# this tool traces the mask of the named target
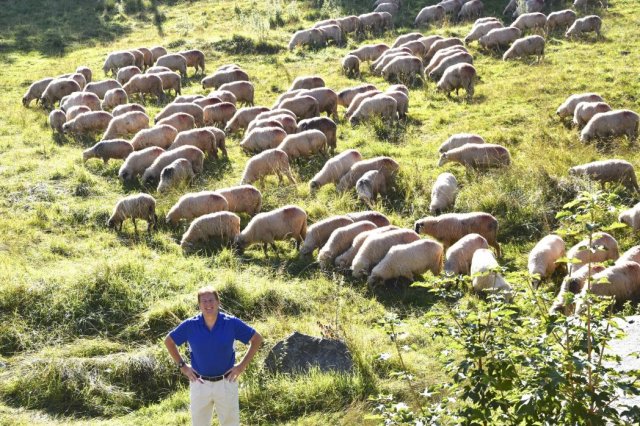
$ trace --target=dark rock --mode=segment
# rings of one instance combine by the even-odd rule
[[[315,366],[321,371],[326,372],[331,371],[349,373],[353,370],[353,363],[351,355],[344,342],[338,340],[318,338],[295,332],[284,340],[277,343],[270,351],[265,361],[265,368],[272,373],[305,373]]]

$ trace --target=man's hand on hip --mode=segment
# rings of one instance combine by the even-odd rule
[[[189,364],[185,364],[184,366],[180,368],[180,371],[192,382],[199,381],[197,382],[204,383],[204,382],[201,378],[197,377],[197,376],[195,372]]]
[[[245,366],[240,363],[241,364],[237,364],[225,373],[227,380],[231,382],[235,382],[239,376],[243,373],[246,368]]]

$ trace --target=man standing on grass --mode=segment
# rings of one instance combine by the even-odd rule
[[[239,319],[219,311],[220,301],[218,292],[211,287],[203,287],[197,292],[198,302],[201,313],[184,321],[168,334],[165,340],[165,344],[171,356],[180,370],[190,381],[190,408],[193,426],[211,426],[214,403],[221,426],[239,425],[239,400],[237,379],[247,367],[263,342],[262,336],[252,328]],[[235,364],[234,340],[249,344],[249,349],[239,364]],[[176,346],[188,342],[191,364],[183,360]]]

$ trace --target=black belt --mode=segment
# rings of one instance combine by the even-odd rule
[[[226,375],[212,376],[206,376],[195,373],[196,377],[206,381],[215,382],[219,381],[227,377],[229,373],[224,374]]]

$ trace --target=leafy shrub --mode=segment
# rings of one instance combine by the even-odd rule
[[[222,51],[229,54],[274,54],[282,50],[282,47],[265,41],[256,41],[250,38],[235,34],[230,40],[222,40],[212,43],[213,49]]]

